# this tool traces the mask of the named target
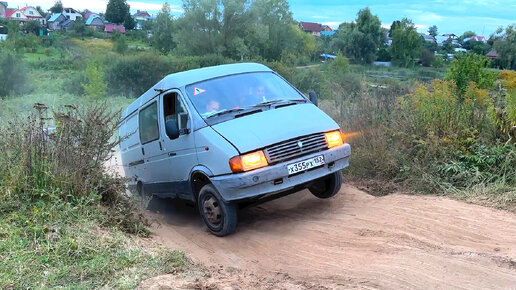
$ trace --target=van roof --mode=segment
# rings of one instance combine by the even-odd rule
[[[124,110],[122,114],[122,119],[124,119],[156,96],[162,91],[176,88],[178,89],[190,84],[206,80],[220,77],[228,75],[252,72],[272,71],[264,65],[256,63],[237,63],[235,64],[231,64],[208,67],[180,72],[168,75],[143,94]]]

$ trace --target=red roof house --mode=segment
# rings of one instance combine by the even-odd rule
[[[105,27],[104,31],[106,35],[106,36],[110,36],[114,31],[117,31],[123,34],[127,33],[126,32],[125,27],[122,25],[110,24],[106,24]]]
[[[492,60],[496,59],[498,58],[498,54],[497,51],[493,50],[489,52],[486,54],[486,58],[487,57]]]
[[[322,25],[318,23],[308,22],[300,22],[300,26],[303,31],[308,32],[317,37],[319,37],[321,32],[323,29]]]

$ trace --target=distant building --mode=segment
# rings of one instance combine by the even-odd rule
[[[321,33],[321,32],[323,29],[322,25],[318,23],[310,22],[300,22],[300,26],[303,31],[311,33],[312,35],[316,37],[320,37]]]
[[[498,54],[497,51],[493,50],[489,52],[486,54],[486,58],[487,57],[492,60],[496,59],[498,58]]]
[[[420,34],[423,39],[427,42],[434,43],[436,42],[435,38],[432,36],[434,35]]]
[[[487,41],[485,37],[483,36],[472,36],[469,38],[464,39],[464,42],[472,41],[476,41],[480,42],[487,43]]]
[[[326,36],[330,37],[334,35],[336,32],[334,31],[321,31],[320,35],[322,36]]]
[[[46,25],[46,21],[36,8],[30,6],[26,6],[26,7],[20,9],[23,13],[28,19],[29,20],[35,20],[40,22],[42,26],[43,25]]]
[[[105,24],[103,20],[98,15],[94,14],[92,14],[86,21],[86,26],[88,26],[92,29],[96,31],[102,30],[102,28],[104,25]]]
[[[64,8],[62,14],[68,19],[75,21],[78,19],[82,19],[83,17],[81,13],[80,13],[76,10],[72,8]]]
[[[104,29],[105,35],[105,36],[109,37],[111,36],[113,32],[117,31],[123,34],[125,34],[126,33],[125,28],[123,25],[110,24],[106,24]]]
[[[8,4],[9,3],[0,1],[0,18],[6,18],[6,12],[8,5]]]
[[[51,15],[51,16],[48,20],[48,28],[52,30],[60,30],[62,29],[61,24],[62,23],[68,19],[61,13],[55,13]]]
[[[7,9],[5,13],[6,13],[6,18],[14,21],[25,22],[29,20],[28,18],[21,10],[17,9]]]
[[[136,23],[136,29],[141,29],[143,24],[144,23],[150,20],[151,20],[151,16],[147,11],[143,11],[137,10],[137,11],[133,16],[134,19]]]

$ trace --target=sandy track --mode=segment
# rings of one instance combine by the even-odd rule
[[[427,197],[396,194],[384,197],[373,197],[349,185],[343,185],[340,194],[330,200],[318,200],[305,191],[240,212],[237,233],[220,239],[208,233],[195,209],[184,205],[180,201],[153,199],[149,205],[148,216],[155,220],[153,228],[157,240],[167,246],[184,251],[196,262],[219,269],[235,269],[246,272],[237,278],[227,278],[229,274],[224,274],[225,280],[235,281],[230,287],[245,288],[261,286],[265,288],[310,288],[320,286],[331,288],[373,288],[396,289],[405,288],[516,289],[516,216],[510,213],[438,197]],[[260,284],[260,277],[267,277],[269,284]],[[254,277],[249,281],[244,281],[247,277]]]

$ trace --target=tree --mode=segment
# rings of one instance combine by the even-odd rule
[[[125,17],[123,24],[126,30],[133,30],[135,27],[136,23],[135,21],[129,12],[128,12]],[[128,8],[129,10],[129,6],[128,4]]]
[[[506,27],[504,32],[501,28],[497,32],[498,36],[494,42],[493,49],[497,51],[499,57],[497,60],[498,64],[503,68],[511,69],[516,70],[516,25],[510,25]]]
[[[14,93],[20,93],[25,86],[26,78],[26,71],[24,67],[22,62],[18,60],[16,56],[12,54],[6,54],[0,53],[0,79],[2,80],[0,83],[0,97],[4,97]]]
[[[435,57],[434,53],[427,48],[425,46],[421,51],[421,55],[420,57],[421,63],[423,66],[428,67],[432,65],[434,61]]]
[[[381,24],[379,18],[371,14],[371,13],[368,7],[359,11],[358,16],[355,22],[341,24],[337,33],[334,39],[333,46],[334,48],[343,52],[347,56],[357,62],[364,63],[370,63],[376,59],[376,55],[379,48],[385,41],[385,31],[381,28]]]
[[[104,77],[104,72],[101,65],[97,64],[93,62],[89,62],[86,67],[85,74],[86,82],[81,84],[87,96],[97,99],[105,95],[107,85],[106,84],[103,79]]]
[[[430,36],[431,34],[434,38],[435,40],[435,36],[436,37],[438,33],[438,29],[436,25],[432,25],[434,26],[429,27],[428,32]]]
[[[173,41],[173,22],[172,17],[170,13],[170,5],[166,1],[159,13],[158,13],[154,27],[154,31],[152,41],[153,46],[161,53],[166,54],[172,50],[175,45]]]
[[[53,5],[50,9],[50,11],[53,13],[62,13],[63,11],[63,5],[61,1],[59,0],[55,2],[54,7]]]
[[[36,20],[30,20],[25,23],[23,29],[28,33],[32,33],[39,36],[40,30],[42,27],[40,22]]]
[[[118,53],[124,55],[128,48],[127,40],[126,42],[126,36],[116,31],[113,35],[112,40],[114,41],[113,50],[114,51]]]
[[[125,0],[109,0],[108,4],[107,4],[105,16],[108,21],[113,23],[120,24],[124,23],[124,22],[126,18],[127,14],[131,14],[129,12],[130,7],[129,6],[126,2]]]
[[[404,18],[400,23],[400,24],[393,32],[391,36],[393,40],[391,47],[391,51],[392,59],[393,63],[399,66],[406,67],[410,67],[414,65],[414,59],[419,56],[421,52],[421,48],[423,45],[423,41],[420,36],[411,20]]]
[[[78,19],[77,18],[73,25],[73,30],[79,35],[83,36],[85,33],[87,28],[85,24],[85,21],[81,18]]]
[[[43,11],[44,10],[40,7],[42,6],[36,6],[36,9],[40,15],[44,18],[46,17],[47,13]]]
[[[389,35],[392,36],[392,32],[397,28],[398,28],[398,26],[402,23],[398,20],[394,20],[396,21],[393,21],[390,27],[389,31]]]
[[[449,80],[454,82],[459,90],[460,94],[463,95],[470,82],[475,82],[478,87],[483,89],[492,87],[497,77],[496,73],[486,70],[490,65],[490,60],[484,56],[475,54],[462,54],[452,61],[451,65],[446,74],[445,80]]]

